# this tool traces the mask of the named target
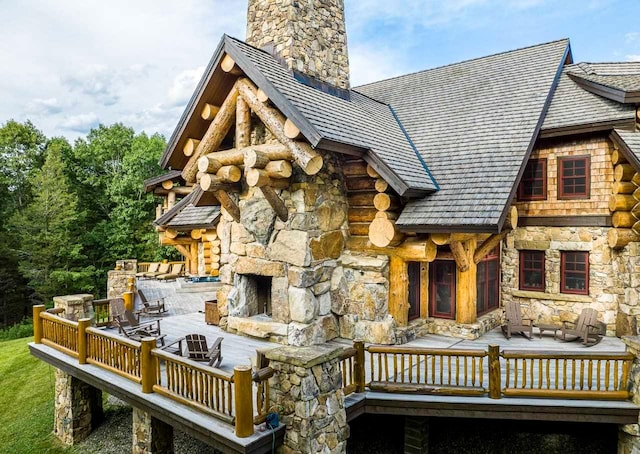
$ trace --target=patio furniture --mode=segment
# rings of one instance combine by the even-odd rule
[[[164,297],[148,300],[144,294],[143,290],[139,289],[137,292],[143,305],[142,312],[143,314],[157,315],[161,316],[168,311],[165,306],[165,299]]]
[[[505,324],[501,327],[504,335],[507,339],[511,338],[512,333],[520,333],[526,338],[531,339],[532,335],[533,320],[529,318],[523,318],[520,303],[516,301],[512,301],[505,304]]]
[[[183,352],[183,342],[185,341],[185,337],[181,337],[170,343],[162,347],[161,349],[170,353],[180,356],[182,356]]]
[[[596,310],[591,308],[584,308],[576,322],[564,321],[561,329],[560,338],[565,341],[574,341],[580,339],[585,346],[591,346],[600,342],[603,337],[603,323],[598,321],[598,314]]]
[[[156,320],[151,322],[147,322],[141,323],[139,318],[132,312],[128,310],[124,310],[124,318],[120,315],[116,320],[120,333],[131,339],[139,341],[145,337],[156,337],[159,342],[163,345],[165,344],[164,339],[165,335],[161,335],[160,320]]]
[[[188,358],[198,361],[207,361],[209,366],[215,367],[219,367],[222,360],[221,348],[221,344],[223,340],[223,337],[218,337],[210,348],[208,347],[206,338],[204,335],[196,334],[189,334],[185,336],[187,348]]]
[[[539,329],[539,337],[542,338],[542,335],[544,331],[552,331],[554,339],[558,338],[557,337],[557,332],[561,329],[560,325],[553,324],[537,323],[533,326]]]
[[[183,264],[181,263],[176,263],[178,264],[174,264],[171,266],[171,270],[169,273],[160,275],[155,277],[158,280],[174,280],[181,276],[183,272]]]
[[[139,272],[135,274],[135,277],[140,278],[144,278],[146,273],[153,273],[157,272],[160,266],[159,262],[156,263],[151,263],[148,268],[147,271]]]
[[[156,272],[149,271],[145,273],[144,272],[144,277],[149,278],[155,278],[158,276],[169,273],[170,265],[169,263],[161,263],[159,267]]]

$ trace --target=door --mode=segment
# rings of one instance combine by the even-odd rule
[[[455,302],[456,288],[455,284],[456,268],[454,261],[446,260],[436,260],[430,264],[430,275],[429,279],[430,287],[430,296],[429,315],[438,318],[455,319]]]
[[[408,291],[409,305],[408,320],[410,321],[420,317],[421,290],[421,263],[417,262],[408,262],[408,280],[409,286]]]

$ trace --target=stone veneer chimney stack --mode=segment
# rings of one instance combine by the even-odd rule
[[[247,37],[246,41],[253,46],[267,50],[283,61],[288,68],[305,74],[328,84],[344,89],[350,89],[346,30],[344,16],[344,0],[249,0],[248,9]]]

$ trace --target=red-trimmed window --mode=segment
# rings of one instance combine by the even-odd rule
[[[589,295],[589,253],[578,251],[561,251],[561,281],[560,292],[565,293]]]
[[[582,199],[590,197],[590,157],[586,156],[572,157],[566,157],[558,158],[558,199]]]
[[[430,288],[429,309],[430,316],[438,318],[455,319],[456,285],[456,266],[454,261],[446,260],[436,260],[430,264],[429,269],[430,274],[429,281]]]
[[[500,296],[500,248],[496,247],[480,262],[478,263],[476,280],[477,292],[477,315],[482,315],[494,309],[498,308]]]
[[[525,168],[518,190],[518,198],[520,201],[543,200],[547,198],[546,190],[547,186],[547,159],[530,159]]]
[[[544,292],[545,288],[545,251],[538,251],[525,250],[520,251],[519,286],[521,290],[539,291]]]

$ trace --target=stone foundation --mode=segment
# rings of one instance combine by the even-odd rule
[[[134,277],[137,272],[137,260],[118,260],[116,263],[116,269],[108,271],[107,290],[107,298],[119,298],[127,289],[127,281],[129,277]]]
[[[404,454],[429,454],[429,420],[425,417],[410,417],[405,417],[404,436]]]
[[[132,419],[132,454],[173,454],[174,450],[173,441],[173,427],[153,417],[146,412],[133,406]]]
[[[102,421],[103,415],[101,391],[58,369],[55,369],[55,392],[54,415],[54,434],[64,445],[74,445],[86,439],[93,428]]]
[[[623,263],[629,259],[622,259],[622,254],[612,252],[607,243],[607,233],[610,228],[602,227],[519,227],[507,237],[502,253],[502,298],[503,304],[509,301],[520,301],[534,322],[559,324],[563,321],[574,321],[585,307],[589,307],[598,311],[600,319],[607,325],[607,334],[611,335],[615,333],[618,305],[625,299]],[[589,295],[576,295],[560,293],[560,251],[588,251],[590,263]],[[545,292],[523,291],[519,290],[519,254],[520,250],[536,250],[545,251]]]
[[[471,324],[461,324],[453,320],[431,318],[427,320],[425,330],[429,334],[435,334],[471,340],[476,339],[502,325],[503,321],[503,309],[497,309],[477,318],[476,322]]]
[[[271,410],[278,413],[282,423],[286,425],[284,444],[281,452],[293,454],[303,454],[320,452],[327,453],[345,453],[349,431],[344,404],[344,396],[341,386],[342,377],[339,366],[339,355],[342,350],[324,346],[301,348],[283,347],[267,351],[266,355],[270,360],[270,365],[277,373],[270,379],[271,399]]]
[[[53,297],[54,307],[64,309],[64,312],[59,315],[73,321],[77,321],[82,318],[92,318],[93,314],[93,295],[89,294],[78,294],[72,295],[57,296]]]

